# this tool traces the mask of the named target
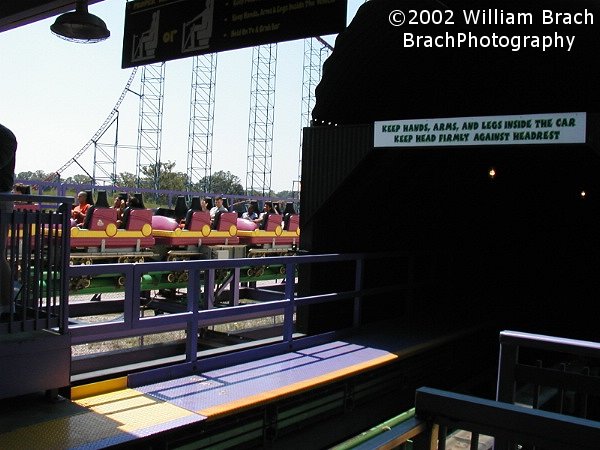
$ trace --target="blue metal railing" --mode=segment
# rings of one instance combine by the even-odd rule
[[[359,283],[356,289],[345,292],[338,292],[307,296],[296,296],[296,267],[302,264],[321,264],[337,262],[355,262],[353,269],[361,280],[365,260],[392,256],[386,253],[373,254],[338,254],[210,260],[72,266],[69,270],[69,277],[96,276],[104,274],[119,274],[125,278],[124,290],[125,294],[123,316],[121,320],[101,323],[71,324],[69,328],[73,345],[178,330],[186,330],[185,362],[181,366],[195,367],[198,353],[198,330],[208,326],[260,317],[283,315],[283,329],[280,341],[261,351],[268,353],[277,353],[303,347],[320,338],[307,336],[301,344],[302,339],[294,336],[294,315],[298,307],[318,303],[343,300],[351,301],[355,311],[360,311],[363,298],[368,295],[397,291],[407,287],[396,284],[364,290]],[[225,269],[235,270],[249,267],[279,265],[285,267],[285,288],[282,299],[250,304],[209,309],[207,305],[201,306],[201,298],[209,293],[217,271]],[[142,307],[141,279],[146,274],[161,271],[188,271],[185,311],[175,313],[143,317],[141,313]],[[360,314],[354,314],[354,325],[360,325]]]
[[[104,190],[113,195],[120,192],[125,192],[129,194],[138,193],[154,197],[160,196],[166,199],[166,206],[173,206],[178,196],[189,196],[193,195],[214,197],[216,195],[220,195],[227,199],[230,205],[240,199],[250,198],[261,202],[266,201],[284,201],[297,202],[297,199],[285,198],[275,198],[267,196],[259,196],[255,195],[247,196],[244,194],[225,194],[218,192],[191,192],[188,190],[181,191],[164,189],[160,190],[149,188],[133,188],[120,186],[108,185],[81,184],[39,180],[16,180],[27,185],[31,185],[36,192],[40,195],[49,190],[55,191],[58,196],[67,196],[69,192],[77,192],[81,190]]]
[[[69,234],[62,231],[70,229],[69,214],[72,199],[63,197],[11,194],[5,195],[6,201],[19,201],[25,208],[1,216],[2,224],[8,224],[9,248],[4,255],[10,262],[13,279],[21,285],[20,295],[14,303],[20,310],[10,318],[9,322],[0,323],[0,333],[16,333],[31,330],[49,329],[68,335],[73,345],[135,337],[171,331],[186,331],[185,364],[195,364],[197,358],[199,330],[214,325],[263,317],[283,316],[281,339],[266,351],[278,353],[302,345],[294,332],[296,311],[298,307],[333,301],[352,301],[354,326],[361,324],[361,303],[365,295],[381,294],[407,288],[390,281],[390,286],[364,289],[363,282],[366,260],[395,257],[400,255],[386,253],[313,255],[215,260],[207,260],[70,266]],[[107,276],[107,274],[118,277],[123,286],[119,288],[125,297],[122,301],[121,317],[110,321],[86,323],[74,321],[70,324],[69,286],[72,279]],[[241,270],[261,266],[282,267],[283,289],[273,300],[241,305],[215,308],[215,282],[219,277],[218,271],[229,271],[235,275],[231,278],[239,283]],[[144,317],[142,278],[161,272],[187,273],[185,305],[178,304],[173,313]],[[297,296],[297,268],[301,265],[341,263],[350,268],[348,279],[355,279],[354,283],[345,284],[347,291],[328,292],[317,295]],[[73,310],[81,311],[79,303]]]
[[[138,337],[172,331],[183,331],[185,335],[185,352],[169,367],[145,373],[145,377],[163,378],[165,371],[171,374],[186,374],[197,370],[200,344],[204,344],[201,330],[214,325],[278,315],[283,317],[282,330],[279,337],[235,352],[227,355],[228,363],[240,362],[308,347],[331,339],[332,333],[307,336],[295,332],[295,313],[299,307],[334,301],[352,301],[354,325],[360,325],[361,304],[366,295],[378,295],[407,288],[390,281],[388,286],[365,289],[362,281],[367,260],[400,256],[388,253],[311,255],[255,258],[89,265],[69,266],[70,248],[69,240],[71,199],[67,197],[5,194],[3,198],[10,202],[22,202],[9,213],[3,213],[0,219],[7,230],[8,244],[3,256],[10,262],[12,279],[20,284],[21,290],[13,303],[17,309],[9,320],[0,322],[0,334],[13,334],[31,331],[47,331],[66,338],[56,344],[61,355],[70,357],[69,346],[116,340],[128,337]],[[232,278],[239,283],[241,270],[261,266],[274,266],[278,268],[284,283],[274,300],[245,304],[214,308],[215,284],[223,272],[238,273]],[[122,301],[111,302],[111,307],[118,305],[119,317],[110,321],[107,317],[97,317],[90,322],[78,315],[76,321],[74,311],[83,311],[77,304],[70,305],[69,290],[71,280],[81,277],[101,277],[107,275],[113,276],[124,285],[116,288],[125,296]],[[184,305],[178,304],[173,313],[143,316],[147,306],[143,301],[148,285],[141,282],[160,272],[187,273]],[[321,265],[342,263],[350,271],[344,284],[349,290],[302,296],[297,295],[297,268],[301,265]],[[222,364],[218,357],[202,355],[201,363],[203,370]],[[63,363],[60,380],[50,385],[53,389],[69,377],[69,366]],[[92,314],[103,315],[92,307]],[[131,353],[141,350],[132,345]],[[154,366],[150,360],[146,367]],[[356,281],[348,283],[354,276]]]

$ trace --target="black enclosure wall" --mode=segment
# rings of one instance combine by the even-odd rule
[[[313,113],[313,126],[305,129],[302,162],[302,248],[315,253],[395,250],[412,252],[418,262],[417,269],[427,281],[413,299],[415,314],[425,317],[435,312],[437,317],[460,314],[473,321],[496,317],[502,327],[600,340],[600,332],[594,321],[595,303],[600,286],[599,189],[600,150],[597,144],[600,70],[592,63],[600,51],[600,3],[587,1],[512,2],[464,1],[405,1],[372,0],[363,5],[347,30],[338,37],[334,52],[326,62]],[[588,112],[588,139],[586,144],[402,148],[373,148],[373,121],[382,120],[554,113]],[[398,29],[387,22],[391,9],[441,9],[443,4],[454,10],[496,8],[505,12],[533,11],[535,18],[540,9],[592,12],[594,22],[586,25],[541,25],[541,18],[530,25],[443,28],[431,26],[418,28],[419,33],[460,32],[540,35],[557,33],[576,36],[571,52],[556,47],[543,52],[532,48],[516,51],[496,48],[410,49],[403,46]],[[300,310],[299,326],[308,331],[349,326],[351,311],[334,304]],[[391,295],[366,307],[365,320],[372,321],[405,314]],[[337,282],[336,268],[310,271],[303,289],[317,291]],[[373,285],[405,268],[389,267],[368,281]],[[494,180],[489,175],[490,167],[497,171]]]

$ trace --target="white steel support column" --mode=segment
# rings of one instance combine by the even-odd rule
[[[92,184],[97,185],[103,184],[110,185],[115,185],[117,181],[117,155],[118,145],[119,123],[119,115],[117,111],[112,121],[94,143],[94,162],[92,178]],[[101,143],[100,140],[109,129],[114,128],[114,142],[110,144]]]
[[[253,47],[251,86],[247,158],[246,191],[248,195],[269,195],[271,187],[271,179],[273,136],[274,112],[277,54],[277,43]]]
[[[136,185],[141,188],[141,179],[144,173],[151,178],[149,188],[160,189],[160,171],[164,95],[165,73],[166,64],[162,62],[143,66],[141,77],[140,100],[136,167]]]
[[[212,159],[213,133],[215,102],[217,59],[217,53],[195,56],[193,60],[190,102],[190,115],[187,162],[188,189],[192,190],[194,185],[198,191],[210,192],[210,183]]]

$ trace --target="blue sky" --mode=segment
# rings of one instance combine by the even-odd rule
[[[131,73],[131,69],[121,69],[121,61],[125,0],[106,0],[89,7],[90,12],[102,18],[112,33],[109,40],[94,44],[79,44],[67,42],[52,35],[49,29],[55,18],[5,32],[0,34],[0,122],[14,131],[19,143],[15,172],[42,170],[52,172],[57,170],[83,148],[101,126],[115,105]],[[250,97],[251,48],[220,53],[218,57],[212,171],[229,170],[245,183]],[[297,178],[301,123],[303,40],[278,44],[272,172],[272,189],[276,191],[291,189],[293,181]],[[190,91],[192,58],[167,62],[166,70],[162,146],[162,160],[176,162],[176,171],[186,172],[187,159]],[[128,93],[119,109],[119,142],[123,147],[136,146],[139,100],[134,94]],[[135,173],[135,149],[120,148],[117,158],[117,171]],[[91,173],[94,151],[92,146],[77,161]],[[348,22],[352,19],[362,0],[348,0]],[[83,172],[73,163],[62,175],[70,176]],[[113,142],[116,134],[110,130],[101,143]],[[132,91],[139,91],[139,72],[132,85]],[[325,36],[326,40],[333,45],[335,36]]]

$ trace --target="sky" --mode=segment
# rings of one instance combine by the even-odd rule
[[[65,41],[53,35],[49,28],[56,17],[0,33],[0,121],[17,135],[18,145],[15,173],[42,170],[47,173],[58,171],[83,148],[100,128],[115,106],[133,70],[121,68],[125,0],[105,0],[89,7],[89,11],[103,19],[112,34],[108,41],[92,44],[80,44]],[[249,120],[252,49],[240,49],[219,53],[217,62],[212,171],[231,171],[245,186]],[[301,112],[304,40],[278,43],[273,139],[272,180],[271,188],[275,191],[291,190],[297,177],[302,123]],[[186,173],[187,166],[192,58],[166,62],[161,161],[176,162],[174,170]],[[110,148],[118,135],[117,172],[136,172],[136,150],[139,109],[140,69],[119,108],[119,133],[112,126],[100,140],[101,148]],[[61,174],[64,178],[84,172],[81,167],[92,174],[95,147],[91,146]],[[349,0],[347,19],[349,23],[363,0]],[[333,46],[335,35],[322,37]]]

